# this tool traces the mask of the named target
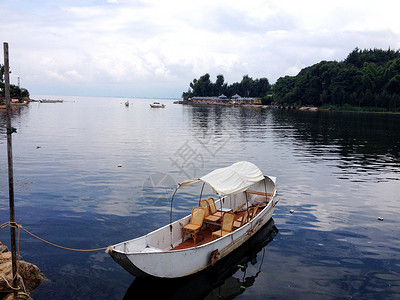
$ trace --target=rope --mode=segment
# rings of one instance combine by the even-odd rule
[[[18,258],[19,256],[19,245],[20,229],[24,230],[25,232],[41,241],[53,246],[56,247],[67,250],[79,252],[88,252],[104,250],[108,249],[105,247],[93,249],[79,249],[71,248],[55,244],[37,236],[26,229],[21,225],[16,223],[17,222],[7,222],[0,225],[0,229],[2,229],[8,226],[11,227],[18,228],[18,239],[17,243],[18,253]]]
[[[30,232],[21,225],[14,222],[7,222],[0,225],[0,230],[7,227],[14,228],[18,228],[17,241],[17,264],[20,259],[20,231],[21,229],[30,235],[50,245],[60,248],[73,251],[84,252],[104,250],[106,249],[109,250],[107,247],[94,249],[76,249],[62,246],[52,243],[41,238]],[[5,277],[1,275],[0,277],[12,291],[17,292],[17,298],[22,299],[31,299],[29,294],[26,291],[26,290],[23,278],[19,276],[18,272],[14,275],[13,280],[19,278],[20,284],[22,284],[22,290],[19,284],[17,288],[13,287]]]
[[[20,290],[20,287],[16,288],[13,287],[4,276],[0,275],[1,279],[6,282],[7,286],[11,289],[16,291]]]

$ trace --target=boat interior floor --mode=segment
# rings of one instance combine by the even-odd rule
[[[198,233],[197,238],[197,242],[195,245],[192,237],[188,238],[184,241],[175,247],[171,249],[171,251],[175,250],[179,250],[186,249],[203,245],[212,241],[212,232],[215,231],[219,229],[219,227],[215,226],[215,225],[203,223],[203,226],[200,232]],[[239,219],[246,212],[244,211],[240,211],[235,213],[235,221]],[[256,214],[258,214],[265,207],[258,207]],[[249,206],[249,209],[253,209],[254,207],[250,208]]]

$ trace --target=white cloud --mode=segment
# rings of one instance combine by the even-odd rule
[[[275,0],[221,1],[207,0],[196,2],[177,0],[166,1],[150,0],[145,1],[109,0],[105,2],[88,1],[83,6],[80,1],[39,1],[15,0],[3,3],[0,12],[3,18],[0,34],[9,44],[12,70],[21,77],[24,87],[37,94],[44,94],[48,91],[64,94],[85,90],[85,94],[100,95],[153,96],[179,96],[188,88],[190,81],[208,72],[214,81],[216,75],[223,74],[228,83],[239,81],[245,73],[254,78],[267,77],[272,83],[281,76],[294,75],[303,67],[325,60],[343,60],[353,48],[399,48],[400,19],[396,15],[396,1],[382,1],[375,3],[368,1],[313,1]]]

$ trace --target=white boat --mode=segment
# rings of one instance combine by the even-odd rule
[[[160,102],[154,102],[149,105],[153,108],[164,108],[165,106],[165,104],[161,104]]]
[[[213,266],[193,275],[180,278],[175,278],[169,279],[152,277],[140,278],[135,278],[126,292],[123,299],[136,299],[138,295],[145,295],[149,299],[232,299],[243,292],[243,287],[250,288],[256,281],[266,277],[259,276],[263,263],[265,264],[264,255],[268,253],[268,245],[279,232],[275,225],[272,217],[271,220],[266,224],[245,243],[226,257]],[[251,265],[251,269],[246,267]],[[260,252],[260,256],[256,256]]]
[[[208,184],[219,199],[215,203],[221,212],[224,211],[231,215],[235,211],[235,219],[249,212],[257,212],[246,223],[219,238],[212,238],[210,226],[203,222],[202,238],[195,243],[192,238],[183,240],[183,227],[189,224],[191,215],[185,217],[158,229],[143,236],[108,247],[106,251],[126,270],[137,277],[151,276],[165,278],[174,278],[187,276],[196,273],[213,265],[243,244],[271,219],[274,208],[278,201],[276,197],[276,177],[264,176],[258,167],[251,163],[246,161],[236,163],[228,167],[218,169],[200,178],[186,180],[178,185],[177,189],[197,183]],[[217,226],[213,222],[211,226]]]

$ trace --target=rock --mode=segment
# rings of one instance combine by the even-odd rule
[[[1,243],[0,241],[0,253],[8,252],[9,251],[7,247],[8,246],[6,246],[2,244]]]
[[[9,252],[6,252],[0,253],[0,263],[11,261],[11,254],[12,256],[11,252],[7,251]]]
[[[37,266],[33,264],[23,261],[17,261],[18,271],[18,284],[24,291],[23,286],[25,286],[26,293],[30,294],[29,293],[39,285],[40,285],[43,280],[43,274]],[[11,285],[12,281],[12,268],[11,255],[9,261],[0,263],[0,291],[4,292],[5,291],[10,291],[10,288],[7,283],[4,279],[6,279]],[[23,280],[24,285],[22,285],[21,280]]]
[[[10,293],[5,296],[2,300],[32,300],[28,294],[24,292],[20,291],[21,292],[17,292],[16,296],[14,296],[14,293]]]
[[[43,274],[37,266],[28,262],[20,260],[17,263],[18,272],[17,281],[18,286],[21,287],[20,295],[14,296],[14,293],[9,293],[8,295],[4,296],[3,300],[22,299],[27,299],[27,294],[28,294],[39,285],[40,285],[43,280]],[[8,284],[12,284],[12,255],[8,248],[0,242],[0,291],[0,295],[5,295],[1,292],[10,292],[11,289]]]
[[[28,262],[23,261],[19,261],[18,266],[18,272],[20,275],[24,280],[26,291],[29,293],[42,283],[43,279],[43,272],[35,265]]]

